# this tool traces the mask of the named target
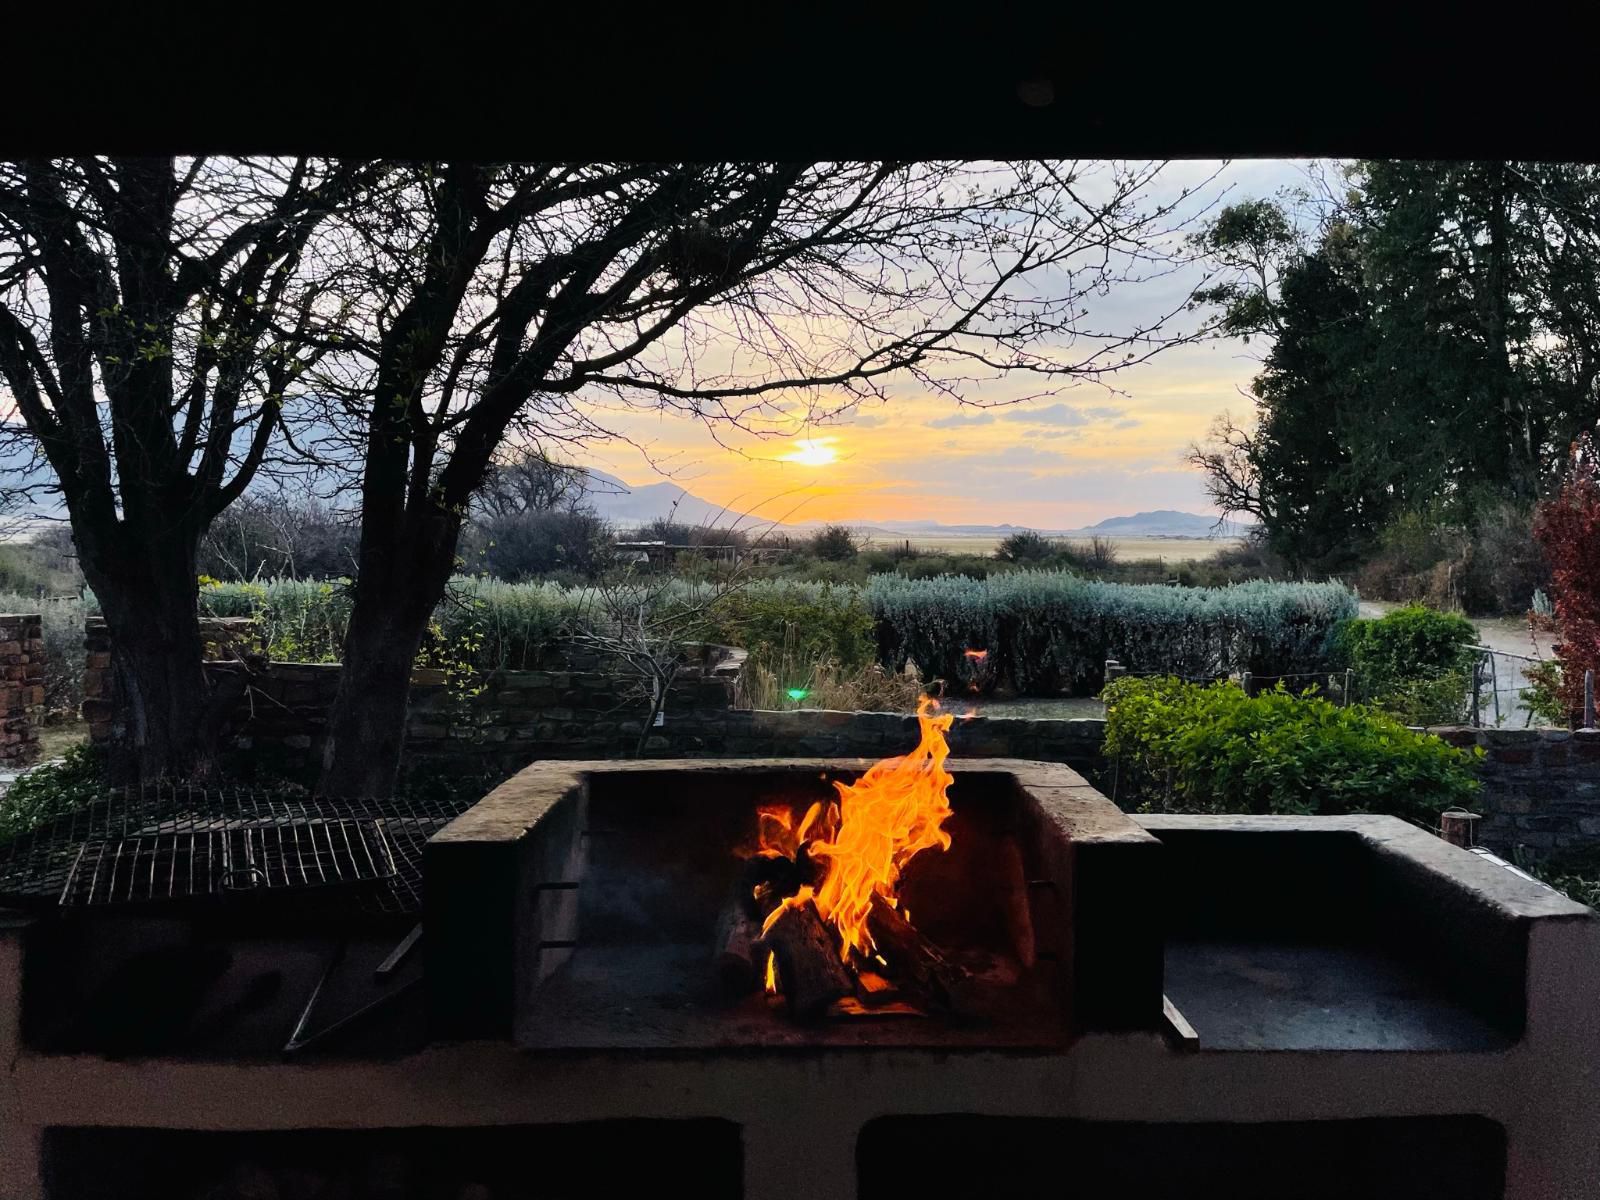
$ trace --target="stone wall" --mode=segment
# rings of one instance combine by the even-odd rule
[[[42,714],[45,696],[44,679],[44,646],[41,614],[2,614],[0,618],[0,769],[23,766],[32,763],[38,756],[37,729]]]
[[[505,672],[472,681],[476,694],[449,685],[441,671],[414,672],[408,719],[407,755],[412,762],[486,774],[506,774],[538,759],[609,759],[633,755],[643,734],[643,754],[652,757],[781,757],[826,756],[880,758],[914,748],[919,735],[916,718],[908,714],[817,711],[758,712],[732,708],[743,651],[718,652],[685,671],[669,691],[661,725],[644,731],[649,705],[636,682],[599,670],[598,660],[568,651],[568,670]],[[246,673],[248,680],[225,734],[225,749],[237,753],[234,769],[291,775],[309,775],[317,765],[339,679],[340,665],[265,662],[244,639],[249,631],[230,622],[208,621],[204,632],[212,651],[234,659],[207,663],[211,675]],[[1065,763],[1091,777],[1099,777],[1103,722],[1094,720],[1026,720],[977,717],[958,720],[950,740],[955,755],[1014,757]],[[104,743],[118,734],[117,706],[111,689],[110,646],[103,621],[92,620],[87,627],[84,715],[95,741]]]
[[[418,671],[413,678],[407,749],[411,761],[499,776],[539,759],[605,759],[632,756],[644,732],[643,754],[650,757],[882,757],[906,751],[917,743],[917,721],[910,714],[740,710],[731,707],[741,655],[687,669],[669,692],[662,725],[643,732],[648,706],[632,681],[598,670],[598,661],[569,653],[567,670],[504,673],[474,681],[475,696],[448,685],[441,671]],[[1455,746],[1484,748],[1479,771],[1484,786],[1472,808],[1484,816],[1477,833],[1481,843],[1503,854],[1523,847],[1536,854],[1600,845],[1600,733],[1551,730],[1478,730],[1461,728],[1436,731]],[[266,663],[255,654],[247,621],[207,620],[204,634],[212,653],[235,661],[208,663],[207,671],[250,673],[225,739],[242,764],[276,774],[310,773],[318,762],[340,671],[338,664]],[[1097,782],[1105,777],[1103,719],[1029,720],[980,717],[957,720],[949,741],[956,756],[998,756],[1064,763]],[[39,617],[0,617],[0,653],[7,675],[0,698],[24,706],[42,701]],[[102,622],[92,620],[87,631],[84,716],[98,742],[115,735],[115,704],[110,694],[109,645]],[[24,718],[5,717],[6,756],[32,744],[31,726]]]
[[[1471,808],[1483,816],[1478,829],[1478,841],[1502,855],[1523,847],[1536,855],[1600,845],[1600,732],[1544,729],[1504,730],[1459,728],[1436,731],[1446,740],[1459,747],[1481,746],[1485,753],[1478,770],[1484,787]]]

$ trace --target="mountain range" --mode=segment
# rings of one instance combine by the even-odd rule
[[[1014,524],[944,524],[933,521],[802,521],[783,524],[707,502],[670,481],[634,486],[604,472],[588,469],[584,503],[605,521],[624,528],[641,526],[659,518],[668,518],[685,525],[731,527],[754,531],[768,529],[804,534],[827,524],[843,524],[860,534],[885,538],[920,536],[1001,538],[1031,528]],[[1157,510],[1107,518],[1090,526],[1073,529],[1041,529],[1036,532],[1050,536],[1085,537],[1096,536],[1201,538],[1219,536],[1239,537],[1249,528],[1231,520],[1219,527],[1215,517],[1172,510]]]

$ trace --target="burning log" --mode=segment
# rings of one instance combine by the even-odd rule
[[[742,880],[737,883],[719,918],[713,944],[714,962],[723,991],[729,996],[743,996],[758,986],[765,963],[764,954],[757,951],[756,944],[761,935],[760,920],[752,911],[751,889],[744,887]]]
[[[880,892],[871,896],[867,925],[877,952],[899,972],[908,977],[933,998],[953,1007],[958,1006],[963,987],[969,980],[969,973],[956,964],[952,963],[908,922]]]
[[[779,981],[792,1015],[800,1019],[811,1019],[821,1016],[834,1001],[853,994],[853,984],[840,958],[839,951],[813,902],[808,899],[801,903],[786,905],[756,945],[758,951],[769,950],[776,956]]]

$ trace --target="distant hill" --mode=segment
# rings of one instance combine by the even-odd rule
[[[1249,527],[1232,521],[1226,522],[1219,528],[1215,517],[1171,510],[1159,510],[1109,518],[1087,527],[1068,529],[1038,528],[1033,531],[1052,537],[1089,537],[1093,536],[1199,538],[1244,536]],[[1033,527],[1007,523],[994,525],[948,525],[933,521],[884,521],[868,523],[845,521],[856,532],[869,536],[890,538],[911,536],[944,537],[1002,538]],[[802,522],[807,527],[821,526],[822,521]]]
[[[1216,535],[1241,536],[1248,528],[1235,522],[1226,522],[1219,528],[1215,517],[1170,510],[1155,510],[1131,515],[1108,518],[1077,532],[1089,534],[1152,537],[1207,537]]]
[[[584,505],[610,524],[625,529],[641,526],[659,518],[670,518],[679,524],[720,528],[732,528],[759,533],[771,524],[770,520],[744,514],[701,499],[680,486],[666,481],[642,485],[631,485],[604,472],[587,469]]]

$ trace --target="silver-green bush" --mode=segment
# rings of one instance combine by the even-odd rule
[[[870,579],[864,596],[878,623],[880,662],[896,671],[909,659],[926,677],[963,678],[963,655],[972,650],[988,652],[986,677],[1028,695],[1098,689],[1106,658],[1114,658],[1135,673],[1169,673],[1196,679],[1247,670],[1267,678],[1325,668],[1331,628],[1357,611],[1355,594],[1339,584],[1251,582],[1211,589],[1105,583],[1057,571],[1024,571],[979,580],[947,576],[919,581],[885,574]]]

